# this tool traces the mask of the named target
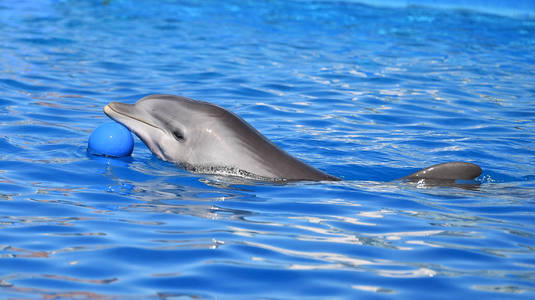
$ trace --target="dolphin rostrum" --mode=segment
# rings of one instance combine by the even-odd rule
[[[321,181],[336,181],[340,179],[316,169],[293,157],[278,147],[240,117],[225,109],[210,103],[172,95],[151,95],[141,99],[134,104],[126,104],[114,101],[104,108],[104,112],[111,118],[127,127],[143,141],[153,153],[163,160],[174,162],[188,170],[201,173],[231,175],[267,181],[294,181],[298,180]],[[469,163],[453,162],[432,166],[401,179],[412,180],[426,179],[439,180],[473,179],[481,174],[479,166]]]

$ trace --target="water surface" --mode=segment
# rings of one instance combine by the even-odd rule
[[[535,87],[535,20],[473,12],[418,7],[380,8],[343,1],[316,2],[290,1],[142,1],[24,1],[0,4],[0,287],[2,298],[76,297],[81,298],[193,298],[220,299],[355,298],[444,299],[477,297],[487,299],[532,299],[535,295],[535,143]],[[273,184],[189,173],[155,157],[138,139],[132,157],[115,160],[86,154],[88,135],[108,119],[101,110],[111,100],[131,103],[151,93],[170,93],[213,102],[237,113],[285,150],[314,166],[345,180],[340,182]],[[431,164],[457,160],[477,163],[485,170],[475,186],[455,187],[401,183],[394,180]]]

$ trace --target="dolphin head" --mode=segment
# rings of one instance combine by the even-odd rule
[[[124,125],[137,135],[153,153],[163,160],[186,164],[194,164],[198,162],[208,163],[221,161],[221,157],[215,158],[213,154],[222,153],[214,150],[216,147],[223,151],[230,131],[225,130],[224,121],[236,117],[220,107],[204,102],[171,95],[151,95],[141,99],[134,104],[128,104],[117,102],[111,102],[104,109],[105,114],[116,121]]]

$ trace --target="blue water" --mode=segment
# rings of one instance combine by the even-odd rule
[[[0,298],[156,298],[251,299],[324,298],[407,299],[534,299],[535,286],[535,20],[476,12],[418,7],[373,7],[345,1],[109,1],[0,1]],[[132,103],[151,93],[172,93],[215,103],[240,115],[282,148],[314,166],[346,180],[339,182],[272,184],[190,173],[156,158],[138,139],[132,157],[112,159],[87,155],[87,137],[97,126],[110,120],[101,111],[110,100]],[[431,164],[459,160],[477,163],[485,170],[474,187],[428,186],[392,181]]]

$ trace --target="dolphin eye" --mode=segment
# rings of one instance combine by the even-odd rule
[[[173,137],[178,141],[180,142],[184,142],[185,140],[184,133],[183,135],[182,131],[178,130],[174,130],[172,133]]]

